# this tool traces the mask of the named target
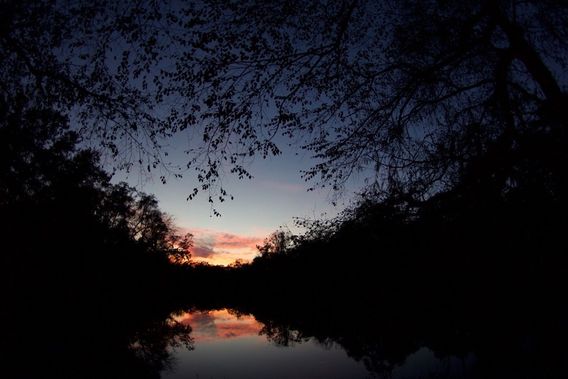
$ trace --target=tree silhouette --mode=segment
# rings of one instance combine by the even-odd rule
[[[207,191],[212,202],[229,196],[218,180],[225,170],[241,177],[251,177],[243,163],[252,156],[279,154],[280,134],[287,136],[318,159],[315,166],[303,173],[305,178],[338,190],[355,171],[362,171],[372,185],[391,192],[393,186],[419,196],[450,188],[463,179],[463,169],[474,165],[478,176],[497,177],[500,186],[508,185],[516,150],[527,138],[554,130],[565,142],[566,116],[565,76],[568,9],[562,1],[467,1],[458,3],[430,1],[312,1],[301,3],[271,1],[227,3],[206,0],[184,4],[158,4],[153,2],[113,1],[65,3],[46,1],[6,2],[2,16],[0,81],[5,94],[23,92],[41,104],[72,110],[83,126],[82,132],[94,136],[125,164],[137,163],[150,170],[167,161],[159,141],[184,129],[198,134],[190,147],[188,167],[195,169],[200,183],[188,196]]]
[[[3,252],[0,258],[2,262],[2,292],[17,303],[27,297],[45,302],[51,295],[64,302],[70,293],[83,292],[85,299],[101,299],[129,293],[133,300],[146,291],[158,291],[168,283],[163,277],[172,272],[170,263],[187,263],[190,257],[191,235],[179,236],[170,217],[159,210],[156,199],[123,184],[113,185],[108,174],[100,168],[98,154],[90,150],[82,150],[77,147],[79,135],[69,130],[68,119],[55,110],[29,107],[29,99],[16,99],[12,102],[0,101],[0,149],[2,157],[0,165],[0,228]],[[143,278],[148,282],[133,289],[137,277]],[[42,282],[41,290],[36,287]]]
[[[0,310],[1,330],[0,354],[7,359],[2,375],[12,378],[25,376],[92,377],[110,376],[133,377],[155,377],[172,362],[171,346],[191,348],[190,329],[168,317],[177,294],[171,294],[177,279],[186,273],[186,267],[172,263],[188,263],[191,235],[179,236],[170,217],[159,210],[157,202],[152,196],[140,192],[123,183],[112,185],[109,175],[100,166],[99,156],[96,152],[79,148],[80,135],[70,129],[68,118],[55,109],[40,107],[22,95],[10,99],[0,96],[0,296],[4,303]],[[29,343],[40,343],[43,349],[35,365],[29,365],[29,356],[21,353]],[[35,328],[37,309],[50,309],[42,315],[41,322],[50,327]],[[86,350],[76,347],[88,342]],[[84,314],[80,317],[68,317],[73,314]]]
[[[201,102],[193,117],[205,125],[203,152],[209,155],[208,175],[213,178],[224,159],[235,162],[244,155],[279,153],[274,137],[279,134],[288,135],[319,159],[319,163],[304,173],[304,177],[338,190],[354,172],[370,169],[370,183],[391,191],[393,186],[419,195],[450,188],[462,179],[463,169],[485,157],[493,166],[484,164],[485,176],[500,175],[501,187],[507,181],[509,156],[527,134],[545,128],[565,130],[566,121],[563,71],[566,67],[566,27],[563,21],[568,10],[561,2],[471,1],[456,3],[446,2],[380,1],[312,1],[298,6],[285,2],[242,2],[229,4],[204,1],[192,8],[192,33],[197,37],[187,43],[197,52],[170,74],[189,95],[188,106],[197,99]]]
[[[157,4],[150,2],[141,3],[132,1],[120,3],[109,1],[85,2],[27,1],[2,1],[2,8],[0,38],[0,92],[9,99],[20,93],[34,106],[46,109],[52,108],[72,116],[83,136],[93,140],[116,158],[117,166],[128,167],[134,160],[144,166],[156,168],[164,160],[163,151],[159,151],[160,137],[171,132],[164,121],[156,117],[157,100],[148,90],[159,70],[155,67],[166,55],[165,47],[168,43],[166,22],[168,13]],[[135,158],[129,157],[130,152]]]
[[[285,254],[288,250],[294,246],[294,237],[290,231],[281,229],[274,232],[268,237],[264,241],[262,245],[257,245],[257,248],[262,257],[267,257],[274,254]]]

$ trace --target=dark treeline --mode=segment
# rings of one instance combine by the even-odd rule
[[[175,281],[181,266],[173,264],[186,261],[191,236],[178,236],[169,218],[159,210],[156,199],[124,184],[111,184],[110,177],[101,167],[98,156],[95,152],[78,148],[79,136],[69,129],[67,118],[54,110],[34,107],[25,99],[2,99],[0,103],[0,225],[2,250],[0,267],[1,315],[3,369],[10,376],[25,378],[56,375],[60,377],[106,377],[113,376],[154,377],[167,363],[166,347],[171,343],[189,343],[188,330],[167,318],[176,299],[181,293]],[[28,350],[39,346],[43,353],[34,356],[34,364],[29,364]]]
[[[272,234],[259,249],[259,255],[251,264],[239,264],[229,268],[199,267],[191,278],[199,282],[214,278],[209,285],[194,297],[199,307],[229,307],[251,314],[265,324],[264,333],[278,343],[285,344],[315,338],[323,343],[337,342],[352,356],[365,362],[370,371],[387,375],[408,356],[424,346],[431,348],[439,357],[476,355],[475,370],[466,371],[473,377],[564,377],[568,350],[562,345],[568,335],[567,308],[563,300],[568,278],[565,244],[567,180],[562,167],[567,157],[563,138],[547,132],[531,134],[518,149],[504,153],[502,159],[509,165],[500,167],[495,160],[472,162],[455,188],[420,202],[397,192],[386,198],[369,193],[335,219],[328,221],[301,221],[307,232],[298,236],[282,229]]]
[[[286,345],[314,338],[323,344],[338,343],[355,359],[364,361],[370,372],[387,375],[420,347],[429,347],[440,357],[464,357],[473,352],[479,361],[471,377],[503,377],[520,374],[530,377],[563,377],[567,355],[562,343],[568,335],[564,297],[568,277],[565,252],[566,208],[565,137],[547,129],[524,137],[524,143],[500,157],[501,165],[492,157],[472,162],[464,170],[458,185],[421,202],[393,188],[389,196],[368,192],[333,221],[300,221],[306,232],[299,236],[280,230],[267,238],[254,262],[225,267],[188,264],[191,236],[178,236],[170,219],[159,210],[155,199],[123,184],[111,184],[109,175],[101,169],[97,153],[78,148],[79,136],[68,128],[68,119],[52,109],[35,108],[23,100],[1,103],[0,150],[2,155],[0,173],[2,236],[2,352],[10,361],[3,369],[14,377],[31,377],[47,372],[63,377],[157,377],[171,362],[169,347],[180,344],[191,348],[190,328],[176,323],[170,316],[175,309],[229,307],[243,313],[252,313],[264,326],[262,333],[278,344]],[[46,353],[36,359],[37,365],[28,365],[25,350],[40,343]]]
[[[303,8],[288,2],[181,2],[172,6],[132,1],[68,2],[46,1],[4,1],[0,18],[0,349],[2,377],[158,377],[171,361],[169,345],[193,346],[188,329],[170,317],[175,309],[228,307],[254,315],[265,324],[264,334],[283,345],[309,337],[342,345],[351,356],[365,360],[371,371],[385,374],[423,345],[443,356],[476,353],[481,366],[475,377],[566,377],[568,314],[565,302],[568,274],[565,234],[568,226],[568,122],[566,86],[568,9],[562,1],[311,1]],[[219,183],[224,171],[248,179],[247,158],[279,155],[276,139],[289,137],[317,161],[302,177],[339,192],[354,173],[371,173],[360,197],[336,219],[299,222],[307,232],[298,236],[279,230],[269,237],[252,263],[223,267],[189,264],[190,236],[179,236],[170,218],[159,209],[156,199],[124,184],[113,184],[96,151],[80,148],[90,142],[115,160],[112,168],[131,167],[135,161],[151,172],[164,163],[164,140],[186,130],[197,130],[197,149],[191,149],[186,166],[197,177],[188,199],[207,192],[212,205],[232,197]],[[28,350],[44,352],[29,359]]]
[[[439,359],[458,357],[465,366],[440,372],[437,377],[501,378],[506,377],[563,378],[567,370],[568,354],[564,342],[568,336],[567,307],[563,301],[567,278],[565,253],[562,248],[566,223],[559,203],[550,199],[535,203],[517,201],[513,195],[481,205],[455,205],[462,202],[457,194],[447,194],[411,210],[406,203],[364,200],[329,231],[329,225],[315,224],[306,237],[295,238],[283,232],[275,233],[261,249],[263,253],[251,263],[230,268],[199,267],[191,278],[199,282],[209,279],[208,286],[192,296],[193,306],[203,309],[229,307],[245,314],[252,314],[265,325],[262,331],[270,340],[285,346],[313,339],[325,345],[337,342],[352,358],[363,361],[369,371],[387,377],[411,355],[424,347],[430,348]],[[273,249],[281,244],[288,238],[288,247],[283,250]]]
[[[547,132],[525,135],[523,144],[511,151],[501,151],[503,166],[492,156],[473,162],[463,171],[461,180],[452,190],[443,192],[423,201],[417,201],[406,193],[393,192],[387,197],[371,193],[362,194],[357,202],[335,219],[327,221],[300,221],[307,231],[299,236],[280,230],[271,235],[259,249],[259,256],[250,264],[239,265],[223,270],[211,268],[211,272],[243,287],[227,286],[235,289],[235,295],[261,299],[264,303],[292,293],[294,301],[322,302],[355,301],[378,298],[406,302],[407,297],[430,304],[456,303],[481,304],[494,301],[505,309],[509,304],[551,300],[562,293],[566,276],[566,256],[564,252],[564,234],[567,224],[567,181],[563,166],[566,161],[565,137]]]

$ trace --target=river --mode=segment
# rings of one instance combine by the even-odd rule
[[[439,359],[428,347],[419,347],[399,364],[390,365],[387,361],[383,372],[373,372],[371,368],[378,368],[381,362],[369,362],[369,355],[358,359],[349,355],[345,348],[336,342],[303,335],[300,331],[287,329],[274,330],[271,326],[258,321],[253,315],[239,313],[230,309],[185,312],[172,316],[175,321],[191,327],[192,344],[191,348],[181,346],[170,350],[173,357],[171,367],[162,373],[162,379],[212,378],[329,378],[333,379],[346,378],[370,378],[384,376],[388,374],[390,378],[469,377],[469,372],[476,360],[474,354],[466,354],[461,357],[449,356]]]

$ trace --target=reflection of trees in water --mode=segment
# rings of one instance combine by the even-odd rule
[[[297,343],[302,343],[311,340],[327,350],[336,345],[344,350],[349,357],[363,364],[370,374],[382,378],[392,378],[394,370],[404,365],[405,361],[413,354],[420,350],[421,344],[418,340],[412,341],[404,336],[404,332],[398,330],[400,338],[395,339],[390,336],[380,336],[376,334],[376,330],[369,329],[367,334],[358,334],[354,332],[350,334],[347,330],[339,328],[336,330],[330,329],[318,332],[295,329],[298,325],[287,324],[281,321],[263,320],[264,326],[259,334],[265,335],[268,340],[280,346],[292,347]],[[442,364],[442,370],[432,373],[433,377],[455,377],[451,372],[451,356],[437,351],[435,358],[440,360]],[[418,367],[418,372],[422,372],[420,377],[429,377],[430,374]],[[464,374],[462,370],[459,375]]]
[[[0,369],[0,377],[8,379],[17,378],[41,378],[45,377],[97,379],[102,378],[140,379],[149,378],[159,378],[162,371],[173,368],[175,362],[172,348],[182,348],[193,349],[193,341],[190,327],[179,323],[166,315],[172,310],[163,309],[156,313],[143,308],[128,314],[117,311],[113,314],[94,310],[90,314],[85,309],[73,312],[70,308],[54,308],[53,311],[13,320],[2,320],[0,327],[0,354],[2,362]],[[41,315],[41,323],[37,322]]]
[[[309,336],[305,335],[300,331],[291,328],[286,325],[275,322],[271,320],[263,320],[262,322],[264,325],[258,334],[265,336],[269,341],[274,343],[279,346],[291,347],[299,343],[307,342],[310,338]]]
[[[566,339],[566,331],[557,325],[545,324],[542,318],[511,319],[507,316],[497,316],[487,319],[465,312],[459,316],[453,314],[454,322],[450,322],[447,310],[442,309],[426,314],[409,315],[408,310],[390,312],[360,308],[357,312],[346,310],[333,312],[319,311],[305,307],[271,308],[264,303],[240,307],[234,314],[251,314],[264,325],[260,332],[271,342],[281,346],[292,347],[297,344],[312,341],[328,349],[335,345],[344,350],[349,357],[363,364],[370,374],[382,378],[400,377],[441,378],[491,378],[496,377],[563,378],[567,368],[567,349],[558,343]]]
[[[58,110],[37,106],[31,100],[21,96],[0,97],[0,297],[0,356],[5,365],[0,366],[0,377],[60,377],[65,378],[156,377],[171,359],[167,347],[171,345],[190,345],[189,330],[165,318],[170,312],[172,276],[181,269],[171,261],[184,262],[191,237],[177,236],[168,216],[160,210],[154,197],[137,191],[125,184],[112,184],[109,175],[102,169],[98,154],[90,150],[80,150],[78,134],[71,130],[69,119]],[[41,353],[32,346],[35,341],[43,345]]]
[[[296,312],[288,310],[288,312],[294,312],[294,316],[282,316],[283,313],[273,310],[269,312],[262,305],[256,304],[256,311],[234,309],[229,312],[236,315],[253,315],[263,326],[259,333],[278,346],[291,347],[305,342],[312,341],[325,349],[330,349],[334,346],[338,346],[345,351],[350,358],[362,362],[370,373],[388,377],[394,368],[403,363],[406,357],[416,351],[421,346],[414,344],[404,344],[410,340],[405,338],[402,332],[398,330],[400,338],[394,339],[390,336],[380,335],[375,325],[367,324],[344,318],[345,314],[332,316],[312,311],[309,315],[303,314],[299,308]]]
[[[378,374],[385,377],[389,377],[393,369],[404,361],[406,354],[396,359],[388,354],[388,346],[386,351],[381,341],[372,337],[361,335],[344,335],[340,336],[330,331],[330,336],[320,334],[314,335],[302,330],[295,329],[294,327],[286,324],[270,320],[260,320],[264,325],[260,332],[261,335],[265,335],[268,340],[280,346],[291,347],[298,343],[303,343],[311,340],[327,350],[336,345],[342,348],[350,358],[362,362],[367,370],[371,373]]]
[[[194,340],[190,335],[191,331],[191,327],[176,321],[169,316],[167,319],[161,320],[153,323],[135,333],[129,346],[129,349],[142,364],[152,371],[158,373],[172,368],[175,362],[171,350],[173,348],[185,348],[189,350],[194,350]]]

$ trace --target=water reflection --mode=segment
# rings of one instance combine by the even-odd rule
[[[198,310],[179,314],[174,317],[175,322],[191,328],[195,349],[191,351],[178,347],[170,350],[177,362],[175,369],[163,373],[162,377],[167,379],[196,378],[357,378],[383,377],[394,378],[434,377],[439,378],[466,378],[471,377],[476,358],[472,352],[461,357],[453,356],[438,357],[430,348],[422,347],[404,357],[400,362],[389,361],[386,354],[380,355],[376,344],[371,343],[362,336],[358,336],[360,344],[352,345],[355,337],[344,336],[340,338],[310,336],[299,330],[293,329],[273,320],[263,319],[261,323],[252,315],[229,309],[210,310],[210,311]],[[382,342],[376,339],[377,345]]]
[[[567,361],[566,348],[556,344],[560,328],[547,329],[546,324],[532,325],[533,330],[521,326],[528,325],[516,320],[517,325],[503,324],[497,320],[488,323],[472,318],[458,320],[455,315],[444,317],[440,311],[431,316],[425,314],[393,318],[386,316],[387,311],[367,309],[356,312],[347,309],[331,311],[286,308],[272,309],[257,306],[252,312],[251,308],[196,310],[176,314],[171,320],[190,329],[194,350],[172,346],[168,351],[177,363],[172,371],[162,371],[162,378],[171,379],[194,378],[333,378],[498,378],[518,377],[531,378],[565,378]]]
[[[182,348],[189,351],[193,350],[194,346],[194,339],[190,336],[191,332],[191,326],[179,322],[172,317],[166,319],[151,323],[136,331],[133,336],[127,350],[133,354],[137,361],[142,362],[148,372],[159,372],[165,370],[171,370],[174,366],[175,358],[171,353],[171,348]]]
[[[190,326],[193,331],[192,338],[198,342],[224,340],[230,338],[258,336],[259,332],[262,328],[262,324],[258,322],[255,318],[249,315],[241,315],[234,311],[228,309],[201,311],[185,312],[173,318],[182,325]]]
[[[163,373],[162,378],[172,379],[191,378],[364,378],[371,376],[362,363],[349,358],[344,350],[335,344],[323,345],[312,339],[298,337],[298,331],[289,331],[283,333],[292,337],[282,338],[282,329],[277,333],[265,324],[258,321],[254,316],[227,309],[217,310],[188,312],[174,318],[182,324],[191,326],[195,347],[193,351],[177,348],[173,349],[173,354],[176,358],[177,364],[174,370]]]
[[[0,377],[8,379],[51,378],[65,379],[136,378],[158,379],[164,371],[176,366],[176,356],[172,354],[172,347],[188,351],[194,348],[190,327],[176,321],[161,310],[139,308],[136,312],[116,312],[112,314],[92,308],[78,312],[71,308],[63,305],[50,311],[46,309],[41,313],[22,313],[16,317],[4,318],[0,324]]]
[[[438,357],[432,350],[426,347],[423,347],[406,357],[405,361],[399,366],[393,367],[391,374],[387,377],[396,378],[463,378],[473,378],[475,364],[477,360],[475,354],[471,353],[461,357],[455,356]]]
[[[389,316],[385,309],[358,308],[316,309],[305,307],[271,308],[264,306],[209,309],[202,307],[172,313],[169,307],[159,311],[147,309],[129,313],[118,312],[107,318],[100,314],[81,312],[81,317],[61,317],[62,312],[43,315],[45,328],[30,328],[34,321],[24,315],[3,324],[0,342],[1,377],[14,378],[56,377],[61,378],[157,378],[173,379],[202,378],[506,378],[512,377],[535,378],[566,378],[568,358],[565,342],[568,328],[566,323],[543,322],[542,317],[529,324],[527,320],[507,318],[505,323],[494,317],[484,323],[477,317],[464,318],[439,312],[407,316],[409,312],[396,312]],[[28,354],[34,341],[42,342],[41,354]],[[94,322],[85,323],[86,317]]]

